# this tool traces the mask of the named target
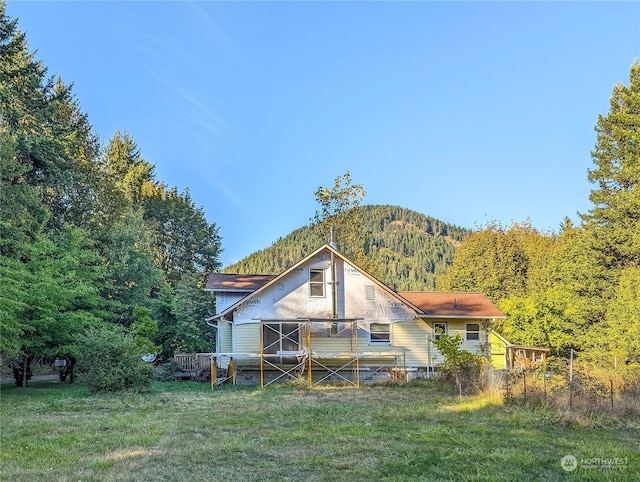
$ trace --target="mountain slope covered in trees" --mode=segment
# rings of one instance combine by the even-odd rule
[[[452,225],[409,209],[388,205],[364,205],[356,208],[347,215],[359,217],[362,227],[358,248],[368,260],[367,270],[390,287],[399,290],[435,290],[437,276],[443,274],[451,263],[457,246],[471,231]],[[329,242],[330,234],[310,225],[302,227],[279,239],[266,249],[251,254],[242,260],[225,268],[223,272],[234,273],[278,274],[291,266],[320,246]],[[345,247],[340,245],[340,232],[335,232],[339,251]]]

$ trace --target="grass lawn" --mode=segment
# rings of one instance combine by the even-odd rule
[[[400,386],[371,386],[358,389],[282,387],[264,389],[223,386],[212,392],[207,384],[187,383],[156,383],[143,394],[91,395],[85,387],[52,382],[32,382],[26,390],[5,384],[0,391],[0,480],[13,481],[353,481],[467,480],[488,481],[566,480],[577,481],[640,481],[640,419],[606,413],[575,415],[544,408],[503,405],[497,396],[458,397],[443,391],[437,384],[424,382]],[[560,461],[567,455],[573,455],[578,463],[574,471],[565,471]]]

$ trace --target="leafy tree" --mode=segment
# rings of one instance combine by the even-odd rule
[[[106,176],[114,180],[119,193],[130,203],[136,206],[143,206],[145,198],[153,195],[161,186],[155,181],[154,166],[142,158],[139,148],[133,139],[129,134],[117,131],[105,151],[101,167]]]
[[[155,317],[158,321],[158,331],[154,339],[156,343],[162,345],[161,359],[168,359],[175,353],[184,352],[189,353],[213,351],[215,344],[215,334],[205,321],[214,314],[214,303],[212,295],[205,291],[202,277],[197,275],[183,277],[174,289],[167,285],[162,291],[155,302],[153,312]]]
[[[133,310],[135,306],[148,306],[153,290],[161,285],[164,280],[164,276],[161,270],[156,266],[151,251],[151,241],[152,233],[144,221],[142,211],[129,208],[124,215],[114,226],[104,248],[104,256],[106,263],[106,280],[102,290],[105,297],[113,302],[112,306],[115,311],[118,322],[128,327],[132,322],[134,317]]]
[[[101,275],[100,260],[90,248],[91,242],[79,228],[66,228],[64,232],[51,239],[40,237],[36,243],[29,248],[28,259],[21,261],[0,256],[0,278],[2,282],[0,293],[0,312],[2,316],[0,352],[25,367],[31,359],[37,356],[65,355],[71,348],[77,335],[103,319],[105,306],[95,287]],[[27,383],[23,378],[22,385]]]
[[[553,241],[553,237],[538,232],[528,223],[513,223],[508,230],[497,224],[490,224],[484,229],[472,233],[456,251],[452,264],[445,274],[438,279],[438,288],[442,290],[463,291],[482,291],[495,303],[510,296],[521,296],[526,295],[530,271],[535,267],[543,264],[543,253],[547,252]]]
[[[151,339],[158,331],[158,321],[151,319],[151,310],[147,308],[136,306],[133,311],[134,315],[134,320],[129,330],[134,339],[134,342],[137,348],[137,353],[141,355],[148,354],[155,354],[159,351],[160,347],[152,343]]]
[[[640,268],[630,267],[623,270],[614,295],[608,304],[606,323],[604,327],[604,337],[608,342],[606,352],[609,358],[614,354],[621,364],[634,364],[640,367]]]
[[[11,20],[5,15],[6,2],[0,2],[0,102],[0,207],[2,211],[0,221],[0,254],[5,256],[20,257],[23,253],[24,246],[35,241],[49,217],[44,206],[39,192],[31,181],[34,162],[40,145],[45,142],[45,130],[42,126],[47,116],[47,86],[43,86],[46,69],[42,63],[35,61],[33,55],[28,48],[25,37],[17,28],[17,20]]]
[[[569,348],[577,348],[581,333],[579,328],[580,324],[572,303],[573,295],[561,285],[559,285],[542,292],[534,292],[526,296],[512,296],[500,301],[500,308],[508,318],[496,325],[496,329],[504,335],[510,342],[524,345],[550,347],[556,354],[563,355],[569,354]]]
[[[433,341],[438,350],[443,355],[444,360],[440,366],[440,371],[447,377],[453,377],[461,397],[466,386],[478,379],[482,362],[482,357],[460,348],[463,342],[462,336],[458,335],[452,336],[441,333],[439,337]]]
[[[366,194],[363,185],[356,185],[352,184],[351,174],[348,170],[343,176],[336,177],[333,188],[319,187],[314,194],[320,207],[312,219],[312,227],[324,233],[325,239],[332,228],[334,232],[334,238],[339,248],[346,256],[364,269],[371,272],[376,270],[371,262],[371,258],[365,258],[362,246],[361,239],[365,237],[362,220],[357,209]]]
[[[25,255],[25,248],[34,242],[41,233],[49,218],[48,212],[41,201],[36,188],[25,181],[29,169],[22,163],[17,162],[17,140],[15,136],[10,135],[6,125],[0,126],[0,255],[17,259]]]

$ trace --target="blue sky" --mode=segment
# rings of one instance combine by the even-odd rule
[[[556,230],[566,216],[575,220],[590,209],[588,176],[598,114],[607,114],[612,90],[617,82],[628,84],[629,67],[640,54],[640,2],[430,2],[299,1],[209,2],[61,2],[8,1],[6,14],[17,19],[38,59],[73,87],[79,102],[105,144],[117,130],[128,132],[137,142],[143,157],[155,166],[158,179],[181,190],[189,188],[196,204],[218,225],[224,251],[220,259],[225,266],[269,245],[307,223],[319,207],[313,194],[319,186],[332,186],[335,178],[350,170],[354,184],[363,184],[367,193],[364,203],[400,205],[456,225],[473,228],[495,221],[507,225],[528,220],[540,230]]]

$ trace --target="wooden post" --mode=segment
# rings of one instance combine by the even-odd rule
[[[264,320],[260,319],[259,331],[260,331],[259,335],[260,345],[260,385],[263,390],[264,386],[264,376],[263,355],[264,347],[263,342],[264,344],[263,335],[263,321]]]
[[[613,383],[613,379],[611,379],[610,382],[610,398],[611,410],[615,409],[614,408],[614,392]]]
[[[308,383],[309,389],[313,387],[312,367],[311,352],[311,322],[309,318],[307,321],[307,332],[306,336],[307,340],[307,369]]]
[[[569,389],[569,409],[572,410],[573,402],[573,349],[571,349],[570,354],[570,368]]]
[[[211,391],[214,391],[214,387],[217,381],[217,365],[215,357],[214,358],[212,354],[210,357],[211,379]]]

